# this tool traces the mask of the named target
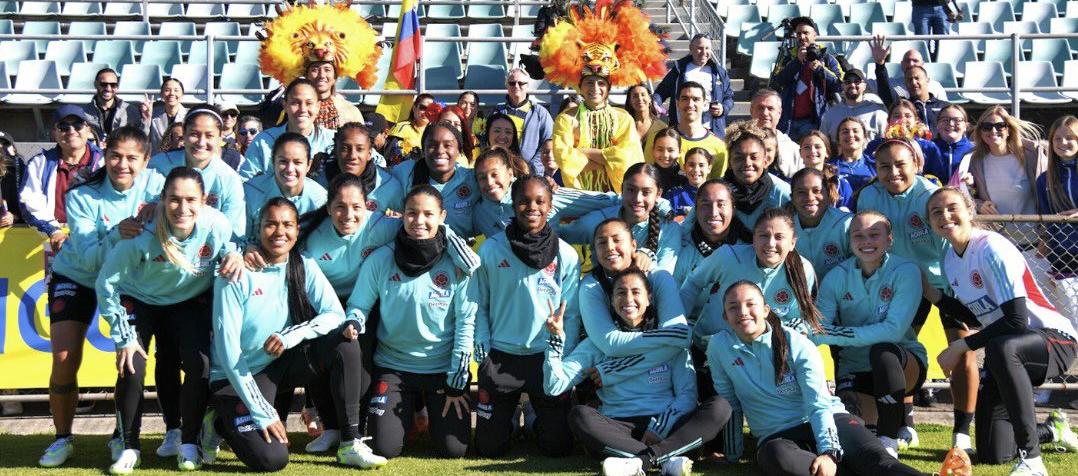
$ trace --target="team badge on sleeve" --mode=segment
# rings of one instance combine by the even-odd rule
[[[888,302],[892,299],[893,295],[893,291],[889,286],[885,286],[880,289],[879,296],[881,301]]]

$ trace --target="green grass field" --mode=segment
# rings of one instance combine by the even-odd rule
[[[382,475],[447,475],[468,474],[527,475],[550,474],[569,475],[596,474],[599,466],[597,461],[583,456],[557,459],[526,455],[526,444],[520,444],[511,457],[499,460],[477,459],[448,460],[435,458],[422,448],[406,450],[411,456],[391,460],[388,466],[376,472]],[[52,440],[50,435],[17,436],[0,434],[0,474],[33,475],[107,474],[108,456],[105,446],[107,436],[80,436],[77,440],[78,453],[63,469],[38,469],[36,462],[42,451]],[[919,425],[921,447],[901,454],[902,460],[927,473],[937,472],[950,440],[949,428],[937,425]],[[353,473],[355,469],[339,467],[329,456],[293,454],[290,465],[280,474],[306,476]],[[147,435],[142,441],[146,450],[140,470],[135,474],[176,474],[174,460],[158,458],[152,451],[159,445],[161,435]],[[1049,473],[1055,475],[1068,475],[1078,473],[1078,455],[1056,453],[1046,448],[1044,454]],[[699,462],[694,468],[698,474],[749,475],[758,473],[752,464],[721,465]],[[229,452],[223,452],[218,464],[205,467],[203,474],[244,472],[244,467]],[[973,468],[977,476],[1008,475],[1009,465],[990,466],[980,465]],[[293,446],[301,448],[309,439],[305,434],[290,434]]]

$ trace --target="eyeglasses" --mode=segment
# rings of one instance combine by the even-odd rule
[[[103,89],[116,89],[118,86],[118,82],[100,82],[99,81],[98,86]]]
[[[252,136],[256,135],[260,132],[258,129],[254,128],[248,128],[244,129],[241,129],[237,132],[242,135],[247,135]]]
[[[1007,129],[1007,122],[986,123],[988,122],[979,124],[979,130],[983,132],[991,132],[994,128],[997,132],[1001,132]]]
[[[80,120],[72,122],[60,122],[55,124],[55,129],[61,132],[79,131],[87,124],[83,121]]]
[[[431,103],[427,103],[429,104],[416,104],[415,107],[417,109],[420,111],[424,111],[429,107]]]
[[[938,121],[939,123],[950,124],[960,124],[965,122],[965,119],[958,117],[945,117],[943,118],[939,118]]]
[[[227,116],[236,117],[239,115],[238,112],[234,111],[229,111],[222,113],[223,116]]]
[[[525,87],[527,84],[527,82],[521,81],[508,81],[507,84],[508,86]]]

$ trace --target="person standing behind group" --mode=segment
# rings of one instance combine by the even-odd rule
[[[22,219],[47,238],[53,253],[58,253],[68,236],[62,225],[67,222],[65,194],[70,188],[85,180],[91,173],[103,166],[103,152],[87,140],[91,133],[87,116],[81,107],[66,105],[57,109],[51,131],[56,147],[43,151],[27,160],[19,196]]]
[[[312,61],[308,63],[304,77],[311,81],[315,88],[319,105],[318,112],[314,121],[316,125],[335,132],[341,125],[351,122],[363,123],[363,117],[359,109],[348,101],[344,96],[336,92],[336,85],[338,78],[335,63],[332,59],[328,61]]]
[[[858,69],[852,69],[844,73],[842,80],[842,100],[830,106],[821,119],[819,130],[823,132],[833,140],[838,141],[840,123],[850,116],[858,119],[866,126],[866,141],[870,141],[883,134],[887,127],[888,123],[886,110],[879,102],[866,98],[867,80],[864,73]]]
[[[82,361],[82,351],[89,326],[93,321],[98,299],[94,284],[109,249],[120,240],[133,238],[141,232],[144,217],[140,213],[145,205],[158,199],[164,180],[160,175],[146,168],[149,155],[149,142],[142,130],[132,127],[120,127],[106,142],[107,153],[103,166],[81,185],[71,188],[66,198],[71,234],[52,263],[52,275],[48,285],[49,333],[53,358],[48,390],[56,437],[39,461],[41,467],[55,467],[61,465],[74,454],[73,422],[78,396],[77,374]],[[72,128],[66,134],[78,134],[80,128]]]
[[[699,187],[696,194],[693,219],[684,221],[682,225],[682,244],[673,275],[679,287],[704,259],[726,245],[752,242],[751,230],[747,229],[734,214],[734,206],[730,185],[720,179],[709,179]]]
[[[771,130],[775,135],[777,148],[775,160],[777,163],[770,166],[779,170],[787,177],[791,177],[799,170],[804,167],[800,152],[798,143],[794,141],[785,133],[777,128],[782,115],[782,98],[776,91],[769,89],[762,89],[753,94],[750,104],[750,113],[751,121],[761,128]]]
[[[246,203],[247,230],[253,230],[257,228],[262,206],[270,199],[276,197],[283,197],[294,203],[301,216],[324,205],[326,200],[326,190],[308,175],[312,162],[310,145],[301,134],[286,131],[275,140],[272,152],[272,172],[256,176],[243,184]],[[258,248],[258,238],[252,234],[247,235],[247,245],[252,248]],[[256,264],[262,258],[254,257]]]
[[[502,113],[511,118],[516,126],[520,148],[520,153],[523,159],[528,162],[534,174],[543,175],[544,169],[540,155],[540,147],[544,141],[552,138],[553,126],[553,119],[544,105],[538,102],[528,94],[530,78],[523,68],[515,68],[509,71],[506,81],[507,93],[506,102],[498,104],[490,114]],[[461,120],[466,121],[467,117]]]
[[[681,119],[675,126],[678,133],[681,153],[678,158],[678,165],[684,167],[685,152],[694,148],[703,148],[711,154],[713,159],[712,164],[711,178],[722,177],[727,168],[727,149],[726,145],[719,135],[709,130],[700,122],[699,117],[703,113],[707,103],[704,89],[699,83],[689,81],[681,83],[679,87],[676,98],[676,107]],[[646,138],[645,150],[652,150],[655,139],[660,132]],[[649,157],[648,163],[652,162]]]
[[[119,78],[115,70],[108,68],[100,69],[95,75],[94,85],[96,92],[89,103],[81,106],[85,120],[92,130],[94,136],[100,141],[105,141],[112,131],[126,125],[132,125],[145,131],[145,126],[142,122],[142,104],[134,102],[126,102],[118,96]]]
[[[503,233],[488,236],[478,252],[482,264],[474,277],[478,306],[475,328],[476,361],[480,362],[475,444],[478,454],[484,457],[501,457],[509,451],[514,425],[512,418],[522,393],[526,393],[536,416],[534,430],[540,452],[548,456],[567,456],[573,449],[573,440],[569,436],[568,419],[571,403],[567,396],[547,395],[543,389],[543,351],[551,337],[545,321],[556,304],[569,309],[565,324],[572,336],[565,341],[565,348],[575,348],[580,332],[580,322],[577,291],[580,280],[580,257],[569,244],[561,240],[553,227],[546,221],[552,210],[553,191],[544,178],[532,176],[516,179],[511,190],[514,216]]]
[[[184,119],[184,149],[160,153],[152,157],[149,164],[150,168],[165,176],[176,167],[187,167],[197,170],[202,176],[207,204],[222,212],[232,225],[232,231],[237,242],[241,242],[246,233],[244,190],[240,176],[222,160],[222,142],[220,138],[223,126],[223,119],[212,105],[199,105],[190,109]]]
[[[935,161],[927,157],[924,166],[924,173],[932,175],[938,178],[942,184],[952,184],[952,177],[959,168],[964,158],[973,150],[974,146],[967,136],[967,129],[969,125],[967,113],[963,107],[959,105],[951,104],[940,110],[935,127],[935,136],[932,141],[940,151],[940,161]]]
[[[152,108],[143,108],[142,121],[144,129],[150,139],[152,152],[156,153],[168,150],[160,147],[169,128],[172,124],[183,121],[187,111],[181,102],[184,95],[184,89],[182,84],[178,79],[167,77],[162,81],[160,89],[161,100],[153,103]]]
[[[791,19],[788,28],[793,30],[793,36],[797,40],[789,51],[782,51],[771,75],[771,83],[777,86],[782,93],[782,117],[777,128],[789,134],[792,140],[797,141],[810,130],[819,128],[821,118],[827,110],[829,98],[840,90],[840,82],[843,72],[838,62],[825,46],[815,43],[819,30],[817,25],[811,18],[802,16]],[[809,56],[810,48],[813,52],[813,56]]]
[[[626,92],[626,101],[623,107],[634,119],[637,132],[640,138],[645,141],[658,131],[665,129],[669,125],[660,119],[652,104],[652,96],[649,87],[644,84],[637,84],[629,88]],[[648,156],[649,150],[645,142],[644,151],[645,157]]]
[[[432,185],[422,184],[413,188],[405,198],[402,227],[391,244],[375,250],[363,264],[347,306],[349,322],[358,322],[358,331],[376,331],[377,347],[374,351],[374,382],[370,397],[368,432],[373,439],[374,453],[388,459],[401,455],[405,442],[405,432],[412,428],[416,406],[421,401],[429,410],[430,431],[435,449],[443,457],[461,458],[467,452],[471,434],[470,404],[466,395],[469,379],[468,367],[473,355],[477,292],[471,275],[479,266],[479,259],[472,252],[466,265],[455,263],[449,256],[445,210],[441,196]],[[368,319],[377,304],[381,317],[375,329]]]
[[[255,137],[263,130],[262,122],[257,117],[250,115],[244,115],[239,117],[237,122],[238,126],[236,133],[236,140],[235,145],[240,154],[244,155]]]
[[[734,95],[729,75],[724,66],[715,59],[712,48],[712,40],[709,34],[696,34],[691,38],[689,46],[690,54],[674,62],[673,67],[656,87],[653,96],[652,109],[657,112],[663,110],[662,106],[668,98],[677,103],[684,83],[691,82],[699,84],[707,109],[699,111],[694,122],[698,122],[713,133],[720,139],[724,139],[727,122],[727,118],[734,107]],[[669,124],[679,124],[685,121],[679,108],[670,105]]]
[[[475,235],[473,216],[474,208],[480,197],[474,171],[460,164],[458,160],[463,139],[460,131],[447,122],[439,122],[426,127],[423,133],[421,156],[393,167],[391,173],[407,190],[422,185],[429,185],[438,190],[446,211],[445,224],[459,236],[467,238]]]
[[[0,228],[5,228],[21,222],[21,216],[19,193],[25,167],[24,159],[17,152],[14,142],[8,134],[0,131]]]
[[[422,137],[426,128],[430,122],[425,112],[435,101],[433,96],[429,94],[418,94],[413,103],[407,121],[398,122],[388,131],[388,142],[387,149],[399,149],[401,157],[386,156],[388,164],[393,167],[403,160],[416,148],[422,148]]]
[[[1067,115],[1056,120],[1049,129],[1048,140],[1050,150],[1048,154],[1048,169],[1038,177],[1036,184],[1040,214],[1055,214],[1072,217],[1078,215],[1078,142],[1078,117]],[[1078,224],[1048,224],[1040,245],[1041,252],[1051,263],[1050,275],[1053,279],[1055,303],[1062,314],[1071,318],[1072,323],[1078,322]]]
[[[837,166],[838,176],[847,180],[855,194],[876,177],[873,159],[866,151],[867,137],[867,129],[864,123],[855,117],[847,117],[838,124],[838,153],[827,164]]]
[[[826,276],[830,270],[851,256],[848,233],[852,215],[835,206],[833,196],[835,189],[828,177],[828,173],[817,169],[806,168],[794,175],[791,181],[792,195],[791,203],[792,215],[797,241],[794,248],[803,256],[808,259],[819,277]]]
[[[319,113],[319,104],[315,87],[311,81],[301,78],[293,81],[286,88],[284,105],[287,118],[286,124],[264,130],[254,138],[249,146],[242,166],[239,172],[241,177],[246,181],[259,174],[272,172],[273,146],[278,137],[286,132],[298,133],[307,139],[314,157],[321,163],[322,156],[327,155],[333,150],[333,131],[317,125],[316,120]]]
[[[117,243],[103,263],[95,285],[100,315],[109,324],[111,341],[115,344],[118,377],[116,385],[117,419],[123,450],[110,469],[111,474],[129,474],[139,465],[143,386],[146,374],[147,350],[152,339],[160,355],[178,356],[176,362],[184,372],[185,379],[177,397],[181,412],[181,444],[178,449],[177,464],[180,471],[192,471],[216,459],[215,447],[205,452],[198,445],[209,394],[206,379],[210,349],[211,290],[214,272],[234,282],[243,273],[243,260],[232,240],[231,226],[223,214],[205,205],[205,192],[198,171],[180,166],[169,173],[153,218],[153,228],[142,229],[135,238]]]
[[[374,132],[359,123],[346,123],[337,130],[334,137],[333,153],[323,169],[323,173],[314,178],[325,188],[337,176],[343,173],[348,173],[358,177],[364,182],[366,205],[369,211],[385,212],[389,210],[399,213],[403,206],[404,189],[398,180],[388,171],[378,164],[375,157],[376,152],[374,148]]]

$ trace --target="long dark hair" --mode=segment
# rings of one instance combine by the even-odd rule
[[[306,272],[303,260],[298,250],[298,246],[293,246],[289,253],[285,279],[287,288],[287,298],[290,321],[294,324],[305,322],[314,317],[315,311],[307,295],[306,288]],[[282,207],[290,209],[296,217],[298,227],[299,219],[298,209],[291,201],[283,197],[275,197],[268,200],[261,210],[259,218],[260,223],[267,218],[270,209]]]
[[[166,177],[154,217],[155,224],[154,235],[162,249],[166,258],[171,263],[191,273],[194,269],[180,247],[171,237],[171,226],[167,220],[166,211],[167,204],[166,196],[176,181],[182,179],[186,179],[194,181],[198,187],[201,194],[205,195],[205,184],[201,173],[193,168],[183,166],[174,168]]]
[[[635,266],[631,266],[623,271],[618,273],[610,279],[611,290],[616,287],[617,283],[631,276],[637,277],[643,282],[650,301],[644,312],[644,320],[641,327],[634,328],[630,328],[625,322],[618,318],[616,312],[613,308],[613,295],[608,293],[610,308],[610,313],[618,328],[623,331],[644,331],[658,328],[658,315],[654,292],[646,274]]]
[[[800,170],[793,175],[790,181],[791,189],[795,188],[810,176],[819,178],[824,187],[825,197],[828,206],[834,207],[841,197],[838,191],[838,178],[835,166],[826,163],[823,171],[807,167]],[[789,205],[790,209],[796,214],[796,210],[791,201]]]
[[[768,314],[766,320],[771,329],[771,339],[772,361],[775,372],[775,384],[778,385],[782,382],[783,375],[787,373],[789,369],[789,346],[786,334],[779,318],[772,309]],[[739,280],[728,287],[723,297],[723,307],[725,316],[725,306],[726,300],[733,291],[740,287],[750,287],[757,292],[763,301],[764,296],[763,292],[757,284],[747,280]]]
[[[648,223],[648,230],[644,246],[653,252],[658,252],[659,238],[661,230],[661,221],[665,218],[660,215],[657,202],[649,212]],[[645,175],[652,179],[659,190],[658,195],[662,196],[661,182],[658,167],[652,164],[642,163],[636,163],[629,167],[624,175],[623,184],[627,182],[632,177],[639,174]],[[624,199],[622,206],[624,209]]]
[[[276,156],[284,146],[289,143],[298,143],[304,146],[309,163],[311,159],[311,147],[307,138],[298,133],[285,131],[275,141],[272,147],[271,158]]]
[[[429,185],[430,177],[430,171],[426,160],[427,150],[432,145],[434,131],[440,129],[449,131],[453,136],[457,143],[458,147],[458,153],[463,144],[463,140],[461,132],[449,122],[440,121],[429,125],[425,128],[421,138],[421,149],[419,157],[415,158],[416,163],[413,169],[413,174],[411,186]],[[450,160],[456,160],[455,157]]]
[[[814,303],[812,292],[808,287],[804,265],[800,256],[796,249],[790,249],[784,261],[785,274],[788,283],[791,287],[796,298],[800,310],[801,318],[809,324],[813,330],[819,332],[823,331],[819,318],[820,314]],[[778,220],[787,224],[793,233],[795,229],[791,215],[787,210],[780,208],[769,208],[763,212],[754,226],[753,235],[763,224],[772,220]]]
[[[613,286],[613,281],[601,265],[596,264],[591,271],[593,278],[597,281],[607,297],[611,297]],[[627,222],[619,217],[612,217],[604,220],[595,227],[595,232],[597,232],[608,225],[615,224],[624,230],[629,236],[631,241],[633,239],[631,227]],[[595,233],[593,233],[591,243],[594,251],[595,241]],[[630,263],[630,267],[634,266]]]
[[[112,149],[122,142],[132,141],[136,143],[144,155],[148,155],[150,150],[150,143],[149,139],[141,129],[133,126],[123,126],[114,130],[109,134],[105,144],[105,151]],[[107,167],[102,166],[89,175],[86,180],[79,183],[69,188],[69,191],[84,185],[101,184],[107,177]],[[0,178],[4,172],[0,169]]]
[[[497,120],[504,120],[509,123],[513,130],[512,141],[510,145],[510,152],[517,155],[521,155],[521,150],[519,140],[519,132],[517,129],[516,123],[505,113],[498,112],[493,114],[487,118],[484,128],[484,135],[487,141],[487,147],[491,147],[490,140],[490,131],[494,122]]]
[[[444,204],[442,195],[437,189],[430,185],[425,183],[426,184],[417,185],[411,188],[402,201],[407,209],[407,203],[414,197],[420,195],[427,195],[435,199],[440,209],[444,209]]]
[[[368,193],[362,181],[358,176],[348,173],[342,172],[330,181],[328,190],[326,203],[320,207],[304,215],[300,221],[306,225],[301,228],[295,248],[302,249],[310,235],[328,218],[328,208],[334,201],[338,199],[343,189],[347,187],[354,187],[358,189],[365,201]]]
[[[642,111],[638,111],[633,108],[631,97],[634,89],[639,88],[643,88],[648,94],[649,98],[651,98],[652,92],[646,84],[641,83],[630,87],[626,92],[625,102],[623,108],[625,110],[629,113],[634,120],[639,120],[643,117],[655,118],[651,110]]]
[[[420,102],[425,99],[429,99],[435,102],[435,99],[433,95],[425,93],[417,95],[413,102],[413,104],[410,108],[409,118],[409,122],[414,123],[416,118],[415,113],[415,109],[414,105]],[[478,106],[478,98],[477,100],[477,108]]]

